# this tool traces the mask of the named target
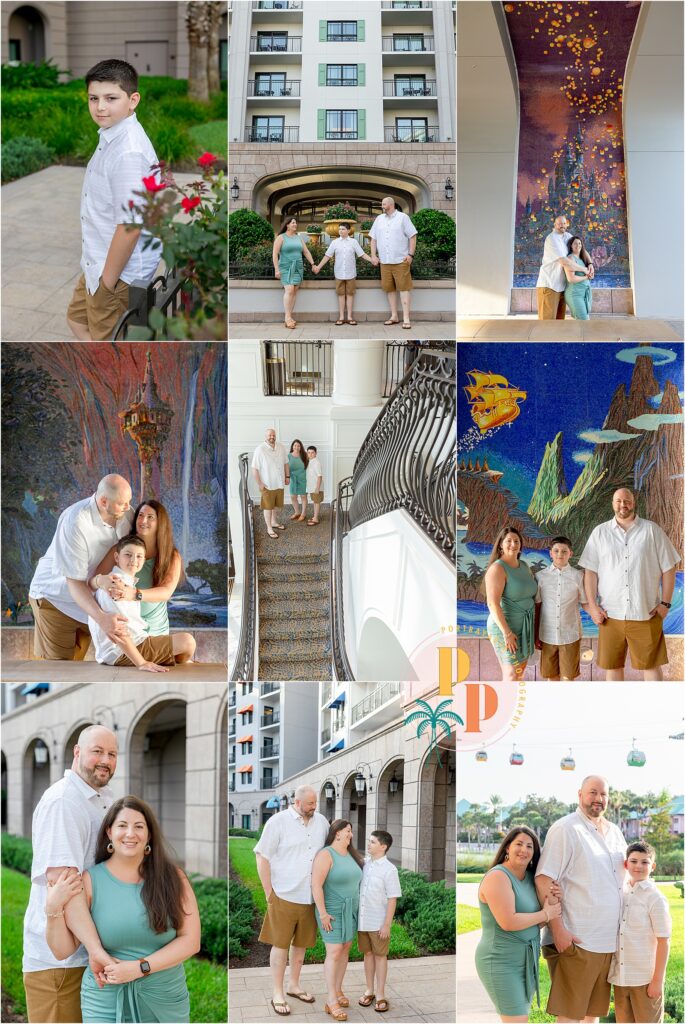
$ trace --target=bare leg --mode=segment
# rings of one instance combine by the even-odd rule
[[[337,1004],[337,978],[340,959],[342,955],[342,944],[335,944],[327,944],[326,951],[326,958],[324,964],[324,973],[327,986],[328,998],[329,1005]]]
[[[657,667],[658,668],[652,669],[643,670],[643,677],[644,681],[663,681],[663,674],[661,668]]]
[[[291,520],[299,518],[300,513],[299,496],[291,493],[291,504],[293,509],[293,513],[290,517]]]
[[[625,673],[623,668],[618,669],[612,669],[606,670],[605,681],[623,681]]]
[[[501,1016],[500,1019],[503,1022],[521,1022],[521,1024],[528,1021],[528,1015],[524,1016]],[[561,1020],[561,1017],[556,1019]]]
[[[191,661],[196,649],[196,642],[193,636],[186,632],[172,635],[172,647],[176,663],[179,664]]]
[[[374,985],[375,971],[375,955],[371,952],[364,953],[364,967],[366,986],[364,995],[372,995],[375,991]]]
[[[272,946],[270,953],[270,965],[273,988],[273,996],[274,1002],[285,1002],[284,985],[284,978],[288,955],[288,950],[275,947]]]
[[[290,953],[289,986],[289,990],[293,992],[301,992],[300,974],[304,961],[306,950],[304,947],[299,947],[291,946]]]
[[[272,521],[274,514],[274,510],[268,510],[264,509],[263,512],[264,519],[268,534],[272,535],[274,532]]]
[[[375,960],[376,994],[377,1000],[385,998],[384,988],[387,976],[388,964],[388,956],[376,955]]]
[[[304,521],[306,514],[308,503],[307,495],[305,494],[300,496],[301,506],[301,510],[299,518]]]
[[[397,291],[387,292],[390,307],[391,315],[391,319],[398,319],[397,295]]]
[[[89,328],[85,325],[74,321],[68,318],[67,321],[69,328],[77,339],[83,341],[91,340]]]
[[[345,318],[345,295],[338,295],[339,316],[338,319],[343,321]]]
[[[354,319],[353,312],[353,308],[354,296],[349,295],[346,296],[347,312],[347,317],[348,321]]]
[[[410,303],[411,293],[408,291],[400,292],[400,296],[403,314],[403,322],[410,323]]]
[[[349,958],[349,953],[352,943],[350,941],[342,944],[342,952],[339,960],[336,981],[336,994],[342,992],[345,973],[347,969]]]

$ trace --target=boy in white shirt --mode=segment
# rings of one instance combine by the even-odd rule
[[[314,506],[314,514],[311,520],[307,521],[307,526],[317,525],[319,521],[320,506],[324,498],[322,480],[323,480],[321,463],[318,457],[316,445],[307,447],[307,453],[308,463],[306,471],[306,486],[310,499]]]
[[[582,633],[579,606],[587,607],[587,600],[584,589],[583,572],[569,565],[569,560],[573,553],[570,539],[559,535],[551,540],[550,553],[552,564],[536,574],[538,589],[536,597],[535,638],[535,647],[542,652],[541,671],[545,680],[573,680],[580,675],[580,646]]]
[[[97,589],[94,596],[96,600],[104,610],[118,612],[125,616],[129,637],[115,644],[91,617],[88,621],[98,663],[117,666],[134,666],[141,670],[157,673],[169,671],[165,666],[191,661],[196,646],[194,638],[188,633],[169,635],[148,636],[149,627],[142,617],[139,606],[142,596],[133,601],[114,601],[107,592]],[[145,541],[134,535],[120,540],[115,549],[114,559],[118,569],[113,569],[111,574],[120,576],[126,585],[135,587],[137,580],[134,575],[142,569],[146,556]]]
[[[614,984],[615,1020],[621,1024],[638,1021],[647,1024],[664,1021],[663,997],[664,993],[664,981],[669,954],[669,941],[671,933],[671,919],[667,900],[649,877],[655,866],[655,849],[643,840],[628,845],[625,866],[629,877],[624,884],[618,948],[612,959],[608,981]]]
[[[387,975],[389,943],[391,927],[396,908],[397,898],[402,895],[397,868],[387,859],[386,855],[393,842],[393,836],[385,830],[377,830],[371,833],[367,846],[368,857],[364,865],[361,885],[358,927],[358,949],[363,953],[366,984],[365,991],[358,1004],[367,1008],[374,1002],[376,1012],[385,1012],[390,1008],[384,992]]]
[[[349,224],[342,222],[339,226],[339,237],[333,240],[329,245],[324,256],[318,266],[314,267],[314,272],[318,274],[330,259],[334,257],[334,273],[339,309],[339,319],[335,325],[347,324],[356,326],[357,322],[353,318],[353,305],[356,288],[356,257],[360,257],[373,265],[373,259],[366,254],[357,241],[349,235]],[[345,320],[345,308],[347,304],[347,320]]]

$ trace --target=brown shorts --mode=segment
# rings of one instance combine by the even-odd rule
[[[89,294],[86,287],[85,276],[81,275],[75,289],[67,311],[67,318],[88,327],[91,339],[95,341],[109,341],[119,317],[129,308],[129,286],[121,278],[117,281],[113,293],[104,286],[101,279],[95,294]]]
[[[345,279],[347,280],[336,279],[336,293],[340,296],[353,296],[356,291],[356,279]]]
[[[622,986],[614,985],[614,1000],[616,1021],[620,1024],[634,1024],[638,1022],[642,1024],[660,1024],[664,1018],[663,991],[658,997],[650,998],[647,994],[647,984],[639,986]]]
[[[542,952],[547,964],[552,983],[547,1005],[547,1013],[557,1016],[564,1016],[572,1020],[582,1020],[585,1016],[600,1017],[607,1015],[610,1003],[611,986],[607,979],[613,954],[592,952],[583,949],[573,943],[561,955],[553,945],[542,946]]]
[[[580,647],[581,643],[580,639],[575,642],[562,645],[555,645],[542,642],[541,665],[542,676],[546,679],[560,677],[572,680],[580,676]]]
[[[288,949],[292,945],[302,948],[310,948],[315,946],[318,934],[313,904],[299,904],[280,899],[273,890],[267,901],[267,912],[259,936],[259,941],[281,949]]]
[[[400,291],[408,291],[413,289],[413,283],[411,275],[410,265],[405,262],[394,264],[385,264],[381,263],[381,286],[383,290],[387,292]]]
[[[36,599],[29,597],[34,619],[34,656],[48,660],[84,660],[90,645],[90,633],[87,623],[82,623],[59,610],[46,598]]]
[[[276,508],[282,508],[284,504],[284,488],[276,489],[265,489],[261,493],[261,499],[260,506],[262,510],[273,510]]]
[[[161,665],[175,665],[172,639],[170,635],[149,636],[140,644],[136,648],[146,661]],[[115,663],[116,667],[134,665],[124,653]]]
[[[390,936],[381,940],[378,931],[359,931],[357,937],[359,952],[366,953],[370,952],[376,956],[387,956],[389,951]]]
[[[322,502],[324,498],[324,491],[319,491],[317,492],[310,492],[309,496],[312,502],[317,503],[317,504]]]
[[[544,320],[565,319],[566,311],[566,304],[563,291],[559,292],[549,288],[536,287],[537,299],[538,319]]]
[[[78,1024],[82,1021],[80,997],[81,979],[86,967],[59,968],[23,973],[29,1023],[37,1024]]]
[[[599,628],[599,639],[597,665],[603,669],[617,669],[625,667],[626,649],[630,651],[631,664],[634,669],[652,669],[668,663],[668,656],[663,631],[663,620],[656,614],[647,620],[623,620],[607,618]]]

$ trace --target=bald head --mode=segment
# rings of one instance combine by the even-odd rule
[[[629,523],[635,516],[635,498],[633,492],[627,488],[621,488],[614,492],[612,499],[612,508],[619,524]]]
[[[554,223],[554,230],[559,233],[564,233],[568,228],[568,220],[564,215],[560,215],[555,218]]]
[[[390,214],[394,211],[396,206],[395,201],[393,197],[386,197],[382,199],[381,205],[383,210],[385,214]]]
[[[132,492],[130,485],[123,477],[117,474],[108,474],[100,480],[96,493],[96,502],[103,520],[110,525],[114,525],[117,521],[121,520],[130,507]]]
[[[305,819],[310,819],[313,815],[316,809],[317,801],[317,795],[315,791],[312,787],[305,784],[298,787],[295,792],[294,803],[294,808],[301,817]]]
[[[590,818],[599,819],[605,812],[608,804],[609,788],[608,780],[604,776],[590,775],[583,779],[578,795],[581,810]]]
[[[116,769],[118,750],[117,738],[112,731],[103,726],[91,725],[83,729],[74,748],[74,756],[72,768],[88,785],[97,790],[107,785],[112,777]]]
[[[111,500],[115,499],[120,493],[128,491],[130,500],[131,489],[127,481],[121,476],[117,474],[109,474],[100,479],[95,497],[105,497]]]

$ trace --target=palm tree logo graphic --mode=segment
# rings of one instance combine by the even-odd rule
[[[405,719],[405,725],[419,721],[415,737],[420,738],[427,729],[431,728],[431,738],[428,751],[428,759],[435,748],[438,766],[441,765],[438,743],[438,739],[451,735],[453,723],[465,725],[462,719],[457,713],[446,709],[453,703],[451,698],[442,701],[433,709],[428,702],[422,699],[417,699],[416,704],[420,706],[420,710],[413,711]],[[439,729],[443,729],[440,738]]]

